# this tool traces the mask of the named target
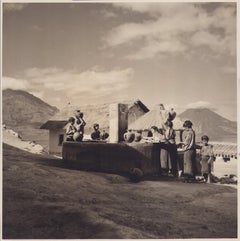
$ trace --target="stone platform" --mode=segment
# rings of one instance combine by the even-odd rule
[[[121,174],[125,174],[129,173],[132,168],[139,168],[143,170],[144,175],[148,175],[155,174],[159,173],[160,169],[160,162],[159,158],[160,154],[161,143],[133,143],[128,144],[124,143],[114,143],[92,142],[64,142],[63,145],[62,157],[65,162],[71,164],[71,166],[77,169],[104,172]]]
[[[108,173],[125,174],[129,174],[132,168],[140,168],[145,176],[158,174],[161,172],[160,161],[160,151],[164,144],[160,143],[136,143],[138,142],[128,143],[123,142],[121,143],[108,143],[99,141],[95,142],[88,141],[84,142],[63,142],[62,157],[65,162],[73,168],[82,170],[104,172]],[[178,154],[178,168],[183,171],[183,152],[179,151]],[[201,167],[199,161],[199,156],[198,154],[196,159],[197,165],[197,172],[200,173],[200,169]]]

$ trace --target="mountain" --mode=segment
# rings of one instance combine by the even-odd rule
[[[184,121],[188,119],[189,121],[190,119],[193,124],[193,128],[196,132],[197,141],[199,141],[201,137],[201,136],[205,134],[209,136],[211,142],[212,141],[237,142],[237,122],[231,121],[210,110],[206,108],[202,108],[198,109],[188,109],[184,112],[178,115],[181,120]]]
[[[7,125],[12,127],[21,125],[39,123],[43,123],[56,113],[59,112],[57,108],[51,106],[40,99],[29,93],[25,91],[19,90],[5,89],[7,90],[3,90],[2,102],[3,110],[3,123]]]
[[[46,146],[48,141],[48,132],[39,129],[40,126],[55,114],[59,111],[56,107],[51,106],[40,99],[29,93],[25,91],[19,90],[6,89],[2,91],[2,108],[3,122],[7,127],[17,131],[24,140],[35,141],[44,146]]]

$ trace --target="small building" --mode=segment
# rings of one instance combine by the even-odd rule
[[[49,120],[40,127],[40,129],[45,129],[49,130],[49,154],[61,154],[62,150],[62,144],[66,138],[65,132],[64,128],[68,121],[69,117],[73,116],[75,110],[80,109],[80,111],[84,113],[84,117],[83,117],[86,122],[85,131],[85,135],[90,135],[93,131],[93,124],[98,123],[101,131],[106,130],[104,131],[109,132],[109,104],[101,104],[97,105],[93,105],[73,106],[69,105],[65,107],[59,112]],[[123,103],[128,105],[128,122],[129,124],[133,122],[146,113],[150,110],[139,100],[135,101],[124,101]]]

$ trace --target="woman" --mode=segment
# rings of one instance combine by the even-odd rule
[[[185,139],[182,146],[184,153],[184,169],[183,173],[184,173],[185,180],[195,180],[196,168],[196,158],[195,139],[195,133],[193,129],[192,128],[193,123],[189,120],[186,120],[183,125],[184,129],[183,135],[185,136]]]
[[[96,123],[93,125],[94,132],[91,133],[91,138],[94,140],[100,140],[100,136],[99,125],[100,124]]]
[[[83,113],[79,111],[77,111],[75,115],[75,127],[77,131],[77,132],[76,136],[75,134],[73,138],[75,138],[75,141],[82,141],[83,139],[84,131],[84,127],[86,124],[86,123],[83,118]]]

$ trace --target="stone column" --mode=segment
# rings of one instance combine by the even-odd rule
[[[109,107],[109,139],[110,143],[118,143],[119,141],[123,141],[123,135],[126,131],[128,127],[128,105],[124,104],[117,103],[115,104],[111,104]]]

